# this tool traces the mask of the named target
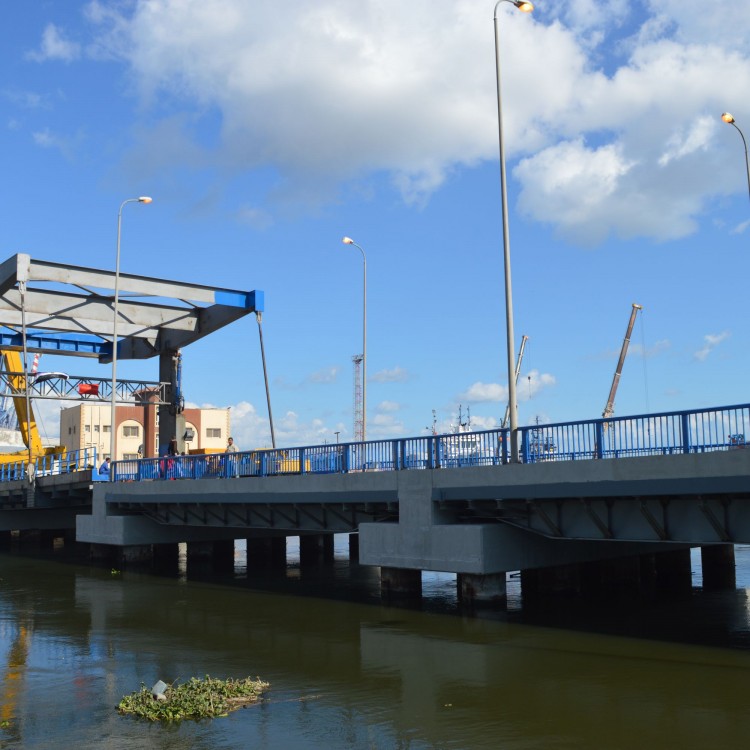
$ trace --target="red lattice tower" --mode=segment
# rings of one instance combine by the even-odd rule
[[[352,359],[354,366],[354,438],[355,442],[363,442],[364,422],[362,376],[362,370],[363,354],[353,355]]]

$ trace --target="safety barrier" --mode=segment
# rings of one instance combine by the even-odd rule
[[[298,474],[314,474],[454,468],[507,464],[509,460],[509,429],[482,431],[352,443],[332,444],[221,454],[149,458],[114,462],[110,479],[114,481],[173,480],[181,479],[251,477]],[[745,448],[745,435],[750,432],[750,404],[715,408],[519,427],[519,450],[521,463],[623,458],[640,456],[682,454]]]
[[[19,460],[10,463],[0,464],[0,482],[28,479],[30,476],[35,477],[64,474],[89,469],[96,471],[97,461],[97,452],[95,448],[86,448],[80,450],[47,455],[36,458],[32,465],[32,471],[28,470],[29,463],[27,458],[19,456]]]

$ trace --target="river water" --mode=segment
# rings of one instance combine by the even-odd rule
[[[743,747],[750,735],[750,548],[736,548],[738,589],[727,592],[703,592],[697,564],[692,594],[670,601],[593,604],[572,601],[549,612],[524,612],[517,578],[510,578],[508,609],[463,613],[456,602],[453,576],[424,574],[424,599],[418,607],[383,605],[379,600],[377,571],[348,563],[345,537],[337,538],[335,563],[317,570],[300,569],[291,541],[286,572],[248,572],[239,560],[233,574],[220,579],[182,570],[172,577],[114,570],[67,557],[60,549],[42,556],[19,552],[0,554],[0,748],[212,750],[219,748],[410,750],[437,749],[570,750]],[[261,677],[272,685],[264,702],[211,721],[152,724],[117,714],[115,706],[122,696],[159,680],[180,682],[207,675],[220,678]]]

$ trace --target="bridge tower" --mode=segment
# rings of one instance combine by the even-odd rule
[[[355,442],[361,442],[364,438],[364,420],[363,401],[362,378],[362,370],[363,354],[353,355],[352,359],[354,366],[354,438]]]

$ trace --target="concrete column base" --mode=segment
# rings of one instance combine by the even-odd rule
[[[461,602],[469,604],[504,604],[507,600],[506,573],[502,573],[481,575],[477,574],[457,574],[457,593]]]
[[[701,547],[701,559],[703,586],[704,590],[733,590],[737,587],[736,578],[735,553],[734,545],[729,544],[721,544],[717,545],[709,545]]]
[[[690,548],[655,553],[654,558],[658,590],[662,593],[681,594],[690,593],[692,589],[692,570]]]
[[[349,547],[349,559],[350,563],[359,563],[359,533],[353,533],[348,535]]]
[[[417,570],[385,567],[381,567],[381,596],[384,598],[421,598],[422,590],[422,584],[421,571]]]
[[[144,545],[128,545],[119,548],[118,560],[121,565],[150,563],[153,559],[153,549],[151,544]]]
[[[257,569],[284,568],[286,565],[286,537],[263,537],[261,538],[247,538],[246,543],[247,565],[248,569]]]
[[[234,540],[221,540],[212,542],[212,552],[211,559],[215,570],[222,572],[231,572],[234,570],[235,554],[235,547]]]
[[[179,563],[179,545],[175,543],[167,544],[153,544],[153,557],[154,569],[159,572],[170,573],[177,571]]]
[[[334,542],[333,535],[329,534],[300,535],[300,567],[320,565],[318,564],[332,562],[334,558]]]
[[[566,565],[522,570],[521,575],[522,596],[525,601],[538,599],[547,596],[572,595],[580,595],[582,588],[581,580],[582,576],[580,563]]]

